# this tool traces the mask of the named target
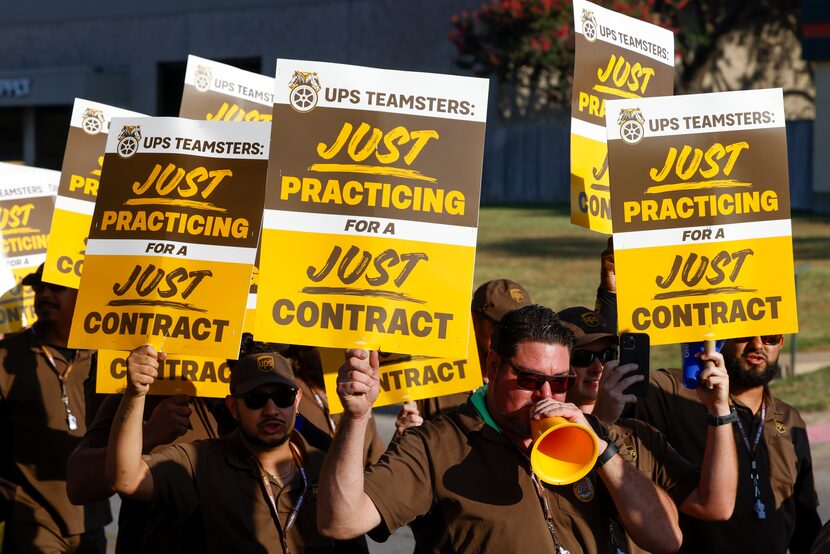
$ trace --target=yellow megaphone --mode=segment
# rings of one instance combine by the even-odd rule
[[[531,466],[536,475],[544,482],[554,485],[561,485],[574,483],[589,473],[593,467],[599,454],[599,445],[596,435],[585,426],[573,423],[562,417],[555,416],[538,420],[531,420],[531,430],[534,441],[530,457]]]

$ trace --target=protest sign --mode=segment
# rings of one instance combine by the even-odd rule
[[[184,88],[180,111],[180,117],[211,120],[218,119],[229,121],[270,121],[274,98],[274,78],[253,73],[196,56],[189,55]],[[251,280],[244,325],[244,332],[254,333],[257,288],[259,269],[259,256],[260,252],[258,247]]]
[[[379,366],[380,393],[373,406],[378,407],[391,404],[464,392],[472,391],[482,386],[482,375],[473,328],[470,323],[467,355],[462,358],[441,358],[384,353],[380,353]],[[344,412],[336,391],[338,370],[344,364],[344,349],[321,348],[321,359],[324,370],[325,387],[331,413]]]
[[[606,101],[612,99],[650,97],[673,94],[674,38],[671,31],[615,12],[583,0],[574,0],[575,50],[575,62],[572,97],[571,144],[571,223],[596,231],[609,234],[612,230],[605,122]]]
[[[157,350],[190,355],[230,358],[237,357],[250,278],[262,217],[269,124],[201,121],[173,118],[115,118],[107,142],[101,185],[93,216],[70,338],[71,347],[129,350],[143,343],[151,343]]]
[[[98,190],[110,120],[114,117],[142,116],[136,113],[91,101],[75,98],[55,206],[43,277],[44,281],[78,289],[83,265],[85,247]]]
[[[166,360],[160,362],[156,381],[150,387],[149,394],[162,395],[178,395],[183,394],[191,396],[224,398],[229,393],[230,369],[225,359],[194,356],[170,355]],[[96,392],[102,394],[123,393],[126,383],[126,362],[129,352],[125,351],[99,350],[98,356]]]
[[[182,100],[179,115],[184,118],[229,121],[271,121],[272,106],[274,102],[274,79],[207,59],[189,55],[187,65]]]
[[[356,347],[433,356],[463,357],[467,350],[469,310],[473,274],[486,114],[488,82],[482,79],[397,71],[296,60],[278,60],[271,155],[269,163],[257,308],[257,339],[340,348]]]
[[[4,163],[0,163],[0,232],[3,240],[2,261],[0,268],[0,333],[11,333],[32,324],[36,319],[34,308],[34,294],[31,288],[20,286],[20,281],[44,262],[55,199],[60,174],[56,171]]]
[[[607,102],[608,146],[613,191],[612,201],[620,331],[646,331],[655,344],[797,332],[785,122],[782,90],[774,89]]]

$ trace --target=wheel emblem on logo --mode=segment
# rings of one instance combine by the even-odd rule
[[[94,135],[100,132],[104,125],[104,117],[101,111],[93,108],[87,108],[82,116],[82,128],[86,133]]]
[[[123,158],[129,158],[133,156],[138,149],[139,143],[141,139],[141,133],[140,126],[136,125],[130,126],[123,126],[118,138],[116,149],[119,156]]]
[[[295,70],[289,83],[289,87],[291,91],[289,95],[289,103],[296,112],[305,113],[312,111],[316,107],[318,100],[318,94],[322,87],[316,72],[303,72]]]
[[[195,88],[202,92],[209,90],[212,77],[210,69],[204,66],[197,66],[196,73],[194,79]]]
[[[637,144],[644,138],[644,126],[645,120],[639,108],[628,108],[626,109],[621,109],[617,122],[620,126],[620,136],[622,140],[628,144]]]
[[[597,33],[597,23],[593,12],[587,10],[583,10],[582,17],[582,25],[583,35],[588,41],[592,42],[596,39]]]

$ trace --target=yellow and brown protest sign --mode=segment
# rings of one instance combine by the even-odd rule
[[[615,266],[617,275],[619,330],[648,332],[654,344],[798,332],[792,249],[786,138],[782,90],[773,89],[607,102],[607,122],[610,167],[612,171]]]
[[[100,188],[94,212],[70,338],[71,347],[128,350],[146,342],[166,352],[212,357],[233,358],[237,357],[246,302],[262,216],[269,127],[268,123],[245,123],[164,118],[114,118],[108,138]]]
[[[472,324],[470,326],[467,357],[459,358],[442,358],[384,353],[380,353],[380,365],[379,369],[380,393],[374,405],[376,407],[412,400],[430,398],[475,390],[482,385],[482,376]],[[323,348],[321,353],[326,391],[331,413],[339,413],[344,410],[336,391],[337,374],[344,361],[344,350]]]
[[[583,0],[574,0],[575,50],[575,62],[572,97],[571,140],[571,221],[575,224],[596,231],[608,234],[612,232],[610,198],[611,192],[609,179],[605,124],[606,101],[610,99],[651,97],[673,94],[674,38],[671,31],[615,12]]]
[[[195,119],[235,121],[271,121],[271,115],[274,99],[274,78],[253,73],[207,59],[189,55],[179,117]],[[260,252],[258,248],[251,280],[244,325],[244,332],[254,333]]]
[[[230,370],[226,360],[218,358],[208,358],[196,356],[170,355],[167,359],[159,364],[159,373],[155,382],[151,385],[149,394],[162,395],[182,395],[223,398],[229,394]],[[96,392],[103,394],[123,393],[126,383],[126,362],[129,352],[123,351],[99,350],[98,357]]]
[[[0,269],[0,333],[11,333],[32,324],[36,319],[34,308],[34,294],[31,288],[20,286],[20,281],[28,274],[34,272],[45,259],[53,210],[60,174],[56,171],[4,163],[0,163],[0,231],[3,241],[3,246]]]
[[[256,329],[257,339],[340,348],[356,347],[433,356],[466,356],[469,310],[473,274],[488,87],[487,80],[396,71],[296,60],[278,60],[271,150],[263,232]]]
[[[78,288],[83,265],[85,248],[99,184],[110,120],[114,117],[142,116],[137,113],[90,101],[76,98],[73,109],[54,212],[43,277],[45,281],[72,288]]]

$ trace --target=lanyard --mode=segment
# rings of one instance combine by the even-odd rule
[[[61,398],[65,409],[67,425],[70,431],[74,431],[78,429],[77,417],[73,414],[69,405],[69,398],[66,385],[74,365],[74,360],[68,363],[64,372],[60,373],[56,365],[55,360],[51,352],[40,340],[34,328],[30,328],[36,340],[40,349],[47,361],[47,364],[56,376],[59,382],[61,390]]]
[[[570,551],[566,550],[558,539],[554,529],[553,518],[553,514],[543,488],[535,473],[531,470],[531,476],[536,492],[541,504],[547,527],[554,542],[556,554],[570,554]]]
[[[762,403],[760,415],[761,420],[755,433],[752,444],[750,444],[749,437],[739,416],[737,420],[738,426],[743,442],[749,453],[751,461],[751,472],[750,476],[752,481],[754,498],[755,500],[753,508],[756,513],[756,517],[760,520],[766,519],[765,508],[765,503],[761,500],[760,487],[760,475],[757,466],[756,455],[757,446],[763,433],[766,411],[766,402],[765,399]]]
[[[308,489],[308,480],[298,451],[293,443],[289,443],[293,458],[299,470],[303,485],[302,491],[289,514],[284,529],[280,525],[278,508],[268,475],[259,461],[255,457],[254,459],[259,469],[261,481],[263,488],[273,510],[272,516],[274,519],[284,552],[287,554],[290,553],[286,537],[288,532],[295,522],[299,511],[301,507]]]

